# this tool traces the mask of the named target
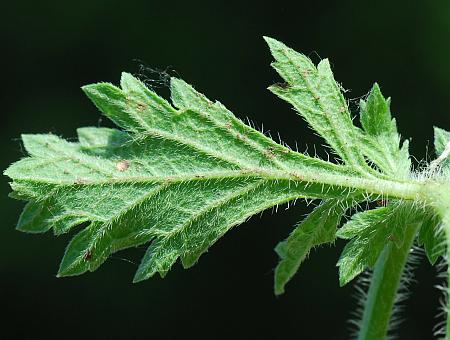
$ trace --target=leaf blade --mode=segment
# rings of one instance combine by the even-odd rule
[[[404,227],[412,221],[416,220],[421,217],[412,207],[409,203],[393,202],[387,206],[361,212],[356,214],[341,228],[337,231],[337,236],[341,238],[350,240],[345,247],[337,264],[339,268],[339,277],[340,285],[343,286],[352,280],[367,268],[373,268],[378,258],[382,251],[388,243],[392,243],[399,247],[403,244],[404,232]]]
[[[77,275],[97,269],[110,255],[119,250],[152,242],[135,277],[135,282],[148,278],[158,271],[163,276],[179,257],[186,268],[193,265],[203,253],[227,231],[247,218],[272,206],[303,197],[331,199],[356,190],[349,183],[360,180],[352,170],[344,166],[335,165],[291,151],[242,123],[220,103],[212,102],[181,80],[172,80],[173,99],[177,109],[148,89],[138,80],[127,74],[122,74],[122,88],[102,83],[83,88],[100,110],[127,131],[104,128],[78,128],[79,142],[69,142],[53,135],[24,135],[24,142],[30,156],[12,165],[4,173],[13,179],[12,186],[17,195],[39,203],[35,209],[43,209],[42,201],[51,201],[47,215],[39,215],[46,230],[50,225],[56,234],[66,233],[81,223],[86,226],[69,243],[59,269],[59,276]]]
[[[411,162],[408,149],[409,144],[407,139],[400,148],[400,135],[398,134],[395,119],[392,119],[390,109],[390,99],[385,99],[377,83],[375,83],[370,92],[366,101],[360,100],[360,120],[364,130],[360,135],[361,142],[360,147],[365,156],[379,168],[386,175],[404,179],[408,178],[410,174]]]
[[[314,130],[318,132],[344,161],[358,171],[365,174],[372,174],[357,146],[356,130],[353,124],[347,104],[338,85],[334,79],[329,63],[327,59],[322,60],[317,67],[305,56],[291,49],[282,43],[272,38],[264,37],[276,61],[272,65],[288,85],[268,87],[274,94],[293,105],[296,110],[308,123]]]
[[[293,231],[288,238],[278,244],[275,249],[280,258],[280,260],[275,270],[275,295],[284,294],[285,286],[298,270],[301,264],[307,256],[311,249],[325,243],[330,243],[334,241],[336,236],[336,230],[341,218],[348,206],[349,202],[343,202],[338,199],[332,199],[324,202],[313,210]]]

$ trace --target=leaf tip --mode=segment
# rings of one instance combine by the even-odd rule
[[[134,87],[137,83],[141,83],[139,80],[130,73],[126,72],[122,72],[121,74],[120,85],[123,90],[130,89]]]
[[[142,264],[141,265],[136,272],[133,278],[133,283],[138,283],[148,279],[154,274],[154,271],[150,271],[146,269],[148,268],[143,269]]]
[[[139,283],[148,279],[152,277],[155,273],[155,271],[142,270],[138,269],[135,274],[133,278],[133,283]],[[163,279],[166,273],[164,273],[160,272],[161,279],[162,277]]]
[[[136,273],[134,277],[133,278],[132,283],[137,284],[135,283],[139,283],[145,280],[144,278]]]
[[[89,97],[95,90],[97,84],[89,84],[81,86],[81,90]]]
[[[171,77],[170,80],[170,88],[172,100],[174,100],[174,97],[178,97],[182,95],[180,94],[191,86],[188,84],[183,80],[179,78],[175,77]]]
[[[184,85],[187,83],[185,81],[179,78],[175,77],[171,77],[170,80],[170,85],[171,87],[175,86]]]
[[[273,38],[267,36],[263,36],[263,38],[269,47],[273,55],[275,51],[280,49],[282,48],[286,48],[286,46],[281,42]]]
[[[68,276],[66,273],[65,269],[60,266],[60,269],[59,267],[57,274],[56,272],[56,277],[59,278],[65,277]]]
[[[14,163],[10,165],[5,169],[3,171],[3,175],[6,176],[10,178],[12,178],[12,170],[11,170],[13,167],[15,163]]]
[[[339,280],[339,287],[341,288],[345,286],[348,282],[344,279],[340,277]]]
[[[272,41],[276,41],[275,39],[268,36],[263,36],[263,38],[269,46],[272,42]]]
[[[328,58],[323,58],[325,59],[321,59],[317,66],[317,68],[319,72],[320,73],[324,71],[332,70],[331,69],[331,67],[330,62]]]
[[[275,284],[274,288],[274,292],[275,296],[279,296],[284,294],[285,292],[284,285],[281,285]]]
[[[375,82],[372,87],[371,92],[373,91],[374,92],[380,93],[381,95],[381,90],[379,84],[376,82]]]

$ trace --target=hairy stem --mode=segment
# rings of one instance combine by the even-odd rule
[[[450,284],[450,269],[449,265],[450,255],[450,182],[436,182],[429,187],[425,195],[428,195],[427,200],[441,219],[441,223],[440,227],[444,231],[446,238],[446,244],[447,252],[446,256],[447,266],[447,287],[445,292],[446,296],[446,301],[445,311],[447,319],[445,325],[445,339],[449,339],[450,333],[450,317],[449,313],[450,304],[449,300]],[[447,149],[450,143],[448,143],[446,149]]]
[[[448,229],[446,234],[447,242],[447,252],[446,256],[447,264],[447,287],[445,290],[445,297],[446,305],[445,309],[446,315],[445,334],[445,338],[443,339],[449,339],[450,333],[450,312],[449,314],[450,306],[450,300],[449,296],[450,290],[450,267],[449,263],[450,255],[450,239]]]
[[[393,242],[389,242],[385,247],[376,264],[366,300],[361,327],[358,336],[358,340],[376,340],[385,339],[389,328],[389,324],[401,278],[409,253],[421,223],[413,223],[406,226],[404,242],[400,248],[396,247]]]

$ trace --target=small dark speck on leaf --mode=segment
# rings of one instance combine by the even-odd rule
[[[273,147],[269,147],[265,152],[265,153],[267,157],[272,159],[276,157],[275,151]]]
[[[396,237],[395,236],[391,234],[391,235],[388,236],[388,240],[394,242],[396,241]]]
[[[91,250],[88,250],[84,255],[84,260],[86,261],[90,261],[92,258],[92,254]]]

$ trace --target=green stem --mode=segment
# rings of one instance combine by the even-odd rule
[[[447,304],[446,309],[446,322],[445,335],[445,339],[449,339],[450,331],[450,315],[449,311],[450,305],[450,300],[449,296],[450,290],[450,267],[449,263],[450,255],[450,236],[448,231],[448,229],[446,233],[447,245],[447,256],[446,254],[447,262],[447,286],[446,291],[445,291]]]
[[[400,283],[402,274],[411,248],[420,225],[420,223],[413,223],[406,226],[404,242],[400,248],[396,247],[393,242],[389,242],[385,247],[377,261],[374,270],[365,305],[361,327],[358,336],[358,340],[378,340],[385,339],[387,334],[396,296]]]
[[[446,310],[447,318],[445,326],[445,339],[450,339],[450,316],[449,312],[450,304],[449,298],[450,286],[450,269],[449,265],[450,259],[450,183],[448,182],[437,182],[428,188],[427,192],[424,194],[428,195],[427,199],[441,218],[441,227],[445,233],[447,245],[447,252],[446,256],[447,266],[447,288],[446,295],[447,303]],[[446,145],[449,147],[450,143]],[[448,155],[444,156],[448,158]]]

